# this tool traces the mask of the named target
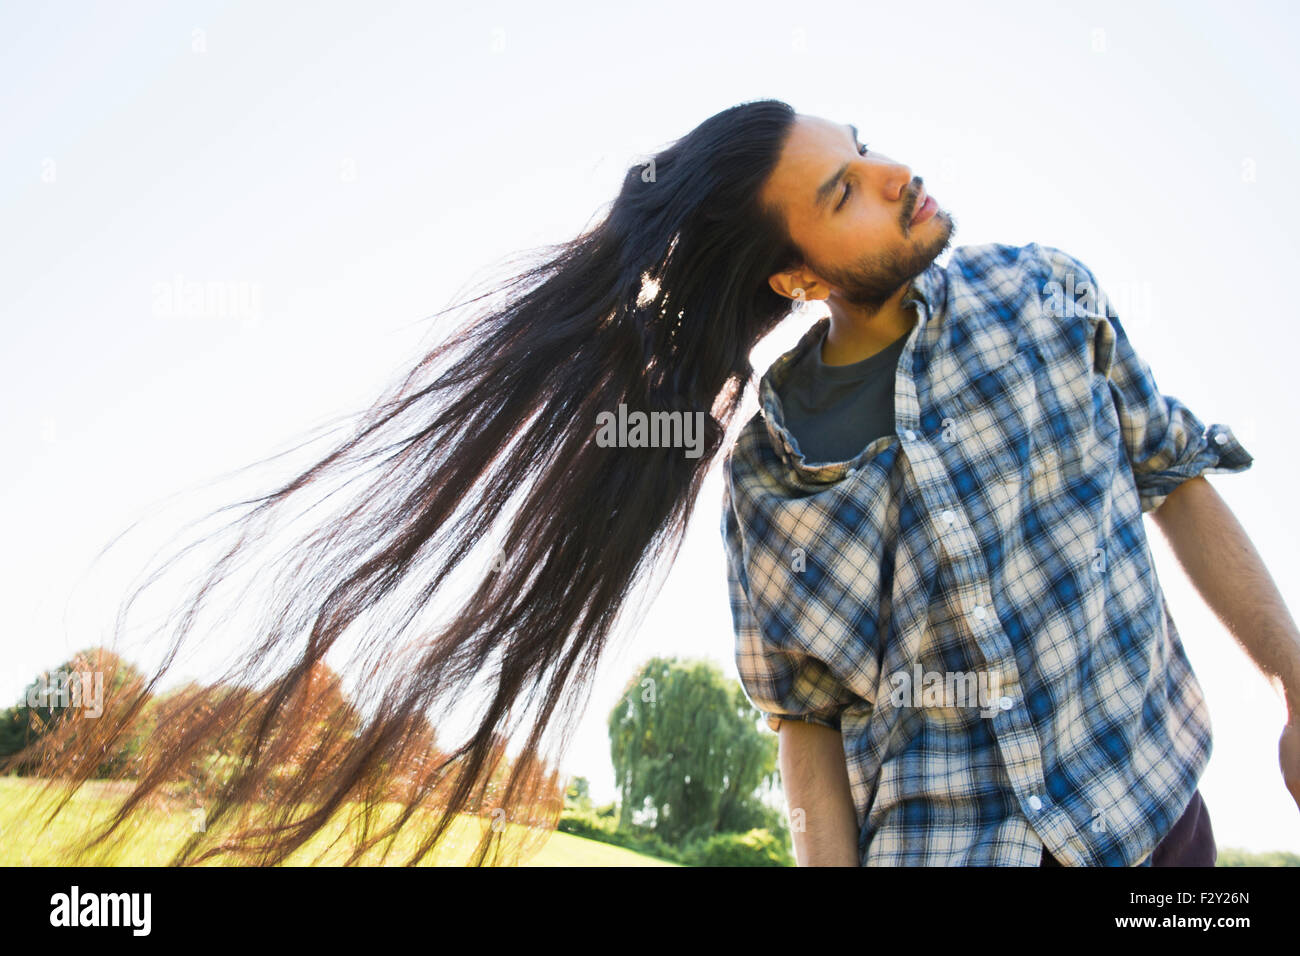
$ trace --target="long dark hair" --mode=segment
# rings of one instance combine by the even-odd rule
[[[546,755],[562,755],[584,706],[598,660],[629,596],[679,550],[703,477],[722,448],[751,379],[750,350],[790,312],[792,303],[768,287],[767,276],[801,262],[780,214],[759,202],[796,115],[786,103],[763,99],[726,108],[627,173],[605,218],[578,237],[554,247],[504,284],[466,301],[479,309],[360,417],[352,435],[280,489],[229,508],[252,507],[228,525],[238,536],[187,602],[161,669],[108,702],[98,720],[72,720],[63,738],[46,743],[41,774],[80,786],[93,774],[98,757],[118,744],[179,649],[208,593],[307,489],[363,479],[338,510],[255,577],[270,587],[264,626],[214,695],[199,689],[170,698],[145,746],[134,786],[89,846],[107,839],[161,787],[219,752],[224,761],[205,800],[205,820],[171,861],[176,866],[230,853],[241,863],[278,865],[352,803],[364,808],[349,865],[434,803],[442,813],[406,862],[416,864],[441,841],[457,813],[496,807],[496,818],[548,833],[559,811]],[[679,447],[625,447],[596,441],[598,414],[627,411],[703,413],[703,453],[688,455]],[[321,659],[360,618],[365,624],[357,698],[365,712],[351,722],[320,712]],[[477,569],[479,583],[450,621],[401,638],[456,570]],[[485,677],[487,707],[467,740],[447,746],[438,715]],[[499,865],[510,827],[491,827],[478,843],[469,865]],[[529,730],[502,790],[492,771],[518,727]],[[401,812],[381,827],[374,816],[396,793]],[[563,719],[557,750],[548,730],[558,708]],[[298,755],[288,778],[273,773],[291,755]],[[471,563],[471,552],[485,547],[495,559]]]

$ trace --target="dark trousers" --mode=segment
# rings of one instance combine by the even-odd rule
[[[1157,845],[1152,854],[1151,865],[1157,867],[1213,867],[1218,856],[1208,813],[1198,788],[1194,793],[1187,807],[1170,831]],[[1044,847],[1040,866],[1062,866]]]

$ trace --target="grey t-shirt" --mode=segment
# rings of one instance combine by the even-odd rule
[[[829,367],[822,362],[820,341],[793,366],[784,387],[777,391],[782,403],[786,427],[794,436],[807,462],[840,462],[853,458],[876,438],[893,432],[895,424],[894,395],[897,364],[908,337],[905,333],[880,352],[856,363]]]

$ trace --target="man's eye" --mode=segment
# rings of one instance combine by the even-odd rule
[[[847,202],[852,190],[852,184],[846,180],[845,189],[841,199],[835,208],[837,212]],[[866,155],[868,148],[867,144],[859,144],[858,149],[859,155]]]

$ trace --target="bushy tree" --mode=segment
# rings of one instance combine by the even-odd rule
[[[565,803],[566,809],[574,809],[584,811],[593,810],[589,782],[585,776],[576,776],[571,781],[565,795]]]
[[[714,662],[656,658],[645,664],[630,680],[609,718],[612,759],[621,796],[620,827],[632,826],[634,812],[643,811],[649,819],[648,826],[666,842],[680,844],[722,832],[774,825],[773,811],[761,802],[760,787],[771,786],[776,774],[776,738],[759,730],[759,714],[749,703],[738,683],[725,677]]]
[[[78,721],[96,720],[109,698],[138,694],[145,680],[139,669],[113,652],[101,647],[91,647],[79,651],[55,667],[36,676],[26,687],[15,705],[0,712],[0,762],[4,762],[8,771],[22,775],[32,770],[35,748],[53,752],[61,750]],[[93,775],[102,778],[128,776],[152,731],[147,715],[152,699],[147,697],[142,707],[142,719],[131,730],[103,749]]]

